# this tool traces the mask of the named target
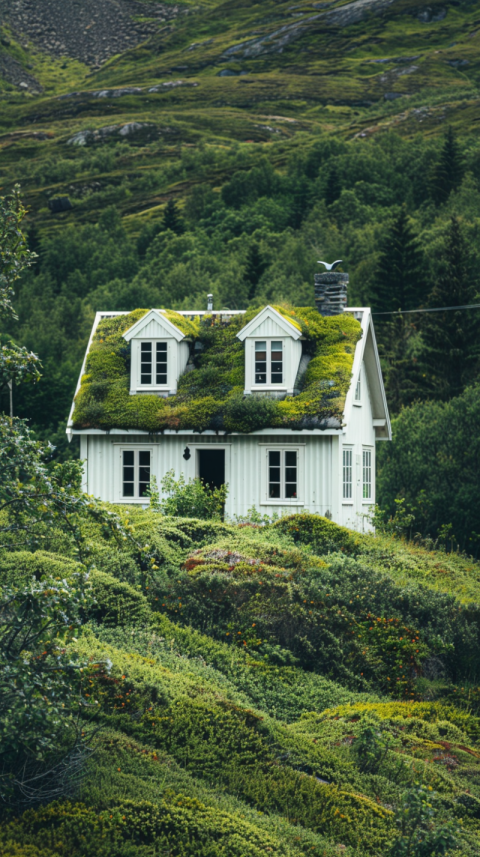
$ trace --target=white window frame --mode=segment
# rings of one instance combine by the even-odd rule
[[[282,390],[287,389],[287,383],[286,379],[287,373],[286,358],[287,354],[286,341],[286,337],[278,336],[259,336],[252,338],[253,348],[253,353],[251,385],[251,390],[256,392],[274,390]],[[266,344],[267,358],[266,362],[267,366],[267,378],[266,383],[257,383],[255,379],[256,371],[255,372],[256,362],[256,345],[261,342]],[[281,342],[282,346],[282,382],[271,382],[272,372],[272,362],[271,355],[273,342]]]
[[[132,444],[115,445],[115,459],[116,463],[115,470],[115,477],[117,502],[124,504],[137,504],[148,505],[150,501],[148,496],[139,497],[139,452],[150,452],[150,478],[155,475],[154,466],[154,446],[147,445]],[[123,454],[130,451],[134,453],[134,497],[124,497],[123,492]]]
[[[371,505],[373,501],[374,491],[373,471],[374,463],[373,447],[363,447],[362,452],[362,502]],[[365,487],[369,485],[370,490],[369,497],[365,496]],[[366,475],[369,476],[369,481],[365,480]],[[366,463],[366,459],[370,459],[368,463]]]
[[[356,385],[355,392],[354,400],[354,404],[358,406],[361,406],[362,402],[362,382],[361,375],[359,375]]]
[[[138,373],[139,381],[137,389],[142,390],[168,390],[170,387],[169,381],[170,377],[170,368],[171,358],[168,339],[139,339],[138,364]],[[151,345],[152,353],[152,381],[150,384],[142,383],[141,376],[141,360],[142,346],[147,343]],[[166,344],[167,366],[167,378],[166,383],[156,384],[157,366],[157,343]]]
[[[354,474],[353,469],[354,465],[353,458],[353,447],[344,446],[342,450],[342,504],[347,505],[353,505],[354,501]],[[350,479],[345,478],[349,475]],[[349,486],[349,490],[348,492],[347,486]]]
[[[167,337],[138,337],[131,340],[131,393],[162,393],[166,395],[171,391],[174,385],[173,383],[177,361],[175,349],[179,347],[176,341]],[[150,343],[152,350],[152,384],[146,384],[141,382],[141,361],[142,345]],[[166,344],[167,366],[167,382],[163,384],[156,384],[157,361],[156,359],[157,351],[157,343]]]
[[[305,444],[276,444],[259,444],[261,452],[261,496],[260,505],[264,506],[289,507],[305,506]],[[271,498],[268,496],[269,488],[269,452],[281,452],[281,464],[282,494],[284,494],[285,478],[285,452],[297,452],[297,497],[293,498],[287,498],[283,496],[279,498]]]

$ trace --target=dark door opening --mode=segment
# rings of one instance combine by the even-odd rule
[[[202,481],[212,489],[219,488],[225,484],[225,450],[203,450],[198,450],[199,460],[199,476]]]

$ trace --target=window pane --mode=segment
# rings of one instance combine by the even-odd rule
[[[352,460],[353,454],[352,450],[345,449],[343,452],[343,499],[352,499]]]
[[[141,342],[141,384],[152,384],[152,342]]]
[[[372,471],[371,454],[371,450],[363,450],[363,499],[371,499],[372,493]]]
[[[269,451],[269,489],[268,494],[269,498],[279,499],[281,496],[281,455],[280,451]]]
[[[297,498],[297,451],[285,451],[285,498]]]
[[[143,497],[146,496],[146,491],[150,483],[150,451],[139,451],[139,497]]]
[[[361,379],[359,378],[357,382],[355,393],[355,400],[360,402],[361,398]]]
[[[125,497],[134,497],[134,451],[123,451],[123,471],[122,475],[123,485],[122,495]]]
[[[273,341],[271,344],[271,383],[283,383],[283,345],[281,341]]]
[[[267,383],[267,364],[266,341],[257,341],[255,344],[255,384]]]
[[[156,384],[167,384],[167,343],[156,343]]]

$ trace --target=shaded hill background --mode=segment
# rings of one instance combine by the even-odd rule
[[[473,303],[479,290],[480,145],[478,141],[480,2],[433,2],[425,6],[408,0],[355,0],[349,3],[236,2],[162,3],[151,0],[102,0],[96,3],[0,1],[0,185],[4,193],[18,181],[29,210],[29,242],[39,255],[36,268],[23,278],[18,297],[19,323],[4,332],[40,353],[45,375],[38,386],[13,392],[15,413],[31,418],[39,436],[54,440],[60,456],[68,455],[64,427],[94,313],[99,309],[131,310],[134,306],[206,307],[206,293],[213,293],[215,307],[239,308],[284,301],[299,305],[313,305],[313,278],[318,258],[343,258],[350,275],[350,305],[368,303],[376,312]],[[428,403],[440,406],[459,396],[479,378],[476,318],[472,313],[408,317],[402,322],[376,316],[391,412],[414,406],[408,430],[422,444],[438,416]],[[393,510],[393,499],[402,495],[416,503],[407,454],[398,445],[382,452],[391,458],[380,499]],[[436,535],[449,521],[423,504],[421,532]],[[455,459],[458,474],[465,466],[464,444]],[[437,463],[445,460],[440,439],[432,452]],[[465,528],[456,534],[463,545],[473,536]],[[427,411],[416,411],[416,401],[426,402]]]

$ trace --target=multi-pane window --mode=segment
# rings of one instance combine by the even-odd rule
[[[272,499],[296,499],[298,496],[298,454],[296,450],[270,450],[268,453],[268,497]]]
[[[264,341],[255,341],[255,384],[267,384],[267,343]]]
[[[152,384],[152,342],[141,342],[141,384],[150,385]]]
[[[167,385],[167,342],[161,342],[154,343],[150,342],[141,342],[140,347],[140,377],[142,385]]]
[[[359,376],[359,378],[356,385],[355,394],[355,401],[361,401],[361,379]]]
[[[363,450],[363,499],[371,499],[372,495],[372,454],[371,450]]]
[[[122,496],[125,498],[141,498],[147,496],[147,490],[150,484],[151,454],[149,450],[124,450],[122,454]]]
[[[353,458],[353,453],[352,449],[343,449],[343,499],[352,499],[352,472],[353,466],[352,462]]]
[[[255,341],[255,384],[279,384],[283,383],[283,345],[282,341]]]
[[[167,385],[167,343],[163,342],[156,342],[156,381],[157,385]]]
[[[283,352],[282,341],[271,341],[271,383],[274,384],[283,382]]]

